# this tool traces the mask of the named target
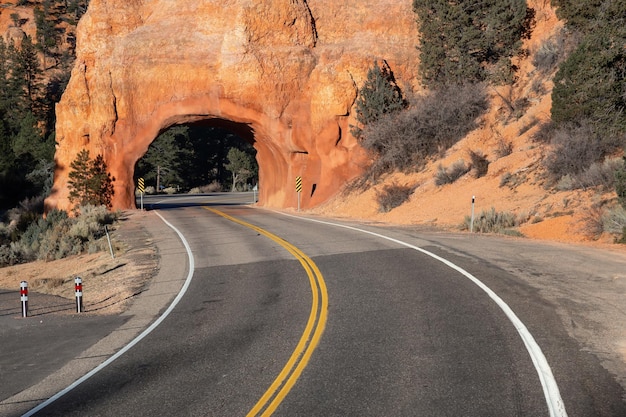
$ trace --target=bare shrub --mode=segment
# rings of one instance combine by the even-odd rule
[[[557,35],[552,38],[545,40],[540,46],[533,57],[532,64],[541,72],[545,74],[549,73],[556,68],[558,63],[564,59],[566,52],[565,43],[566,37],[562,30]]]
[[[499,187],[503,187],[507,185],[510,185],[514,177],[510,172],[506,172],[508,173],[503,174],[500,179]]]
[[[570,126],[556,130],[554,136],[551,141],[552,149],[551,153],[545,158],[544,163],[547,170],[553,180],[558,180],[566,175],[577,175],[582,173],[588,169],[594,162],[600,162],[604,159],[606,155],[614,152],[619,148],[623,140],[616,136],[607,136],[596,133],[591,125],[587,124],[579,126]]]
[[[104,226],[113,223],[117,218],[118,214],[109,212],[105,206],[81,206],[77,212],[77,216],[70,218],[65,211],[53,210],[44,218],[41,216],[31,223],[18,239],[0,247],[0,266],[28,262],[37,259],[48,260],[59,259],[69,255],[81,253],[88,249],[92,251],[96,249],[105,250],[106,246]]]
[[[222,186],[218,181],[214,181],[209,184],[198,187],[196,187],[192,188],[189,192],[189,194],[200,194],[218,192],[222,191]]]
[[[446,169],[443,165],[439,165],[437,173],[435,175],[435,185],[440,186],[453,183],[464,175],[470,171],[471,167],[467,165],[464,160],[459,160]]]
[[[626,226],[626,209],[620,205],[616,205],[616,206],[605,211],[602,214],[601,220],[602,224],[602,231],[612,234],[619,235],[623,235],[624,229]]]
[[[548,144],[550,143],[552,139],[555,135],[557,129],[556,126],[552,121],[547,121],[549,122],[542,123],[539,127],[536,133],[532,136],[532,140],[537,143]]]
[[[379,211],[385,213],[390,211],[406,202],[415,189],[415,187],[404,185],[393,184],[385,185],[381,191],[377,191],[377,199],[379,206]]]
[[[501,137],[498,140],[497,146],[495,152],[497,158],[500,158],[505,157],[509,155],[513,152],[513,146],[512,142],[508,141]]]
[[[615,184],[615,172],[624,166],[622,158],[608,158],[601,162],[593,162],[590,167],[583,171],[577,174],[568,174],[562,177],[557,184],[556,188],[562,191],[566,190],[583,189],[598,187],[605,189],[612,189]]]
[[[468,153],[470,157],[471,161],[471,166],[474,171],[475,178],[480,178],[487,174],[488,170],[489,162],[485,154],[479,150],[475,151],[471,150]]]
[[[365,174],[361,182],[363,186],[370,181],[376,181],[385,173],[396,171],[410,172],[421,169],[429,158],[442,153],[465,136],[469,132],[477,127],[477,118],[487,109],[487,101],[484,86],[477,84],[434,91],[425,96],[417,98],[408,110],[382,117],[377,122],[367,125],[363,131],[361,145],[373,154],[374,161]]]
[[[509,212],[497,212],[493,207],[488,211],[483,211],[474,219],[473,226],[473,232],[484,233],[506,233],[507,230],[517,226],[519,224],[514,214]],[[470,230],[471,222],[471,216],[466,216],[461,229]]]

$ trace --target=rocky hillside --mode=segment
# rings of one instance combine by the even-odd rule
[[[431,161],[424,170],[417,173],[388,175],[383,182],[364,192],[347,192],[312,211],[327,215],[407,225],[429,225],[455,230],[467,230],[467,217],[471,216],[473,198],[476,219],[483,212],[510,214],[515,218],[515,225],[507,232],[532,238],[571,242],[597,242],[614,243],[615,235],[603,233],[601,223],[607,208],[615,204],[615,192],[600,188],[584,190],[559,191],[553,182],[548,181],[543,162],[550,151],[550,146],[533,139],[543,124],[551,120],[551,96],[556,67],[547,73],[535,67],[537,53],[553,40],[559,37],[564,25],[557,17],[554,9],[544,1],[529,1],[529,6],[536,10],[536,23],[530,39],[526,40],[524,46],[531,54],[517,60],[519,78],[513,86],[490,88],[490,109],[480,122],[479,127],[445,153],[441,159]],[[472,151],[484,154],[489,162],[487,174],[477,179],[471,171],[453,183],[440,186],[436,185],[436,176],[440,167],[449,167],[461,159],[470,165]],[[391,185],[405,185],[415,189],[407,202],[388,212],[380,212],[380,198],[385,195],[385,188]]]
[[[477,217],[484,211],[511,214],[515,220],[514,232],[528,237],[566,241],[590,241],[613,242],[615,235],[602,233],[601,219],[607,208],[615,203],[615,193],[611,190],[592,188],[580,190],[560,190],[547,177],[544,161],[550,150],[550,146],[534,139],[541,128],[551,117],[551,97],[557,66],[546,71],[537,67],[537,54],[545,51],[546,45],[561,45],[554,41],[561,36],[564,25],[548,1],[529,0],[527,5],[535,10],[535,22],[530,39],[525,39],[523,48],[530,53],[516,58],[517,80],[513,85],[489,88],[490,109],[480,120],[479,127],[445,153],[441,158],[429,162],[425,168],[416,173],[387,175],[383,182],[363,192],[343,192],[310,212],[338,216],[404,224],[417,224],[459,229],[471,212],[473,198],[475,202],[474,210]],[[16,1],[0,0],[0,32],[5,40],[19,41],[25,32],[35,39],[37,35],[33,6],[44,3],[26,2],[25,6],[15,6]],[[305,47],[324,51],[316,62],[332,62],[336,45],[342,45],[344,52],[355,56],[360,53],[349,43],[337,38],[339,32],[326,32],[322,25],[333,18],[323,9],[315,9],[317,3],[310,1],[313,15],[320,15],[317,32],[307,26],[302,30],[315,35]],[[435,179],[439,170],[462,160],[469,163],[471,151],[485,155],[489,163],[487,173],[478,179],[471,171],[451,184],[437,185]],[[395,183],[415,188],[408,201],[386,213],[380,211],[380,199],[386,187]],[[57,26],[63,34],[63,44],[71,48],[75,34],[67,22]],[[340,67],[328,65],[314,75],[319,78],[328,77],[337,69],[345,71],[347,63],[342,61]],[[338,91],[337,77],[325,87],[327,91]],[[125,59],[135,59],[130,50],[120,47],[116,50],[126,52]],[[316,103],[325,103],[333,98],[315,96]],[[235,45],[239,40],[232,32],[229,41]],[[349,123],[343,120],[341,127],[345,129]],[[365,71],[361,71],[359,81],[363,80]],[[21,23],[16,26],[15,13]],[[259,48],[256,58],[263,57]],[[302,84],[308,89],[315,85]]]

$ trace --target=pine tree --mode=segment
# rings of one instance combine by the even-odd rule
[[[498,83],[511,81],[513,69],[510,59],[520,50],[522,38],[529,36],[533,24],[534,10],[527,7],[525,0],[483,0],[468,2],[437,0],[413,0],[413,8],[417,16],[420,33],[420,72],[426,86],[437,88],[452,84],[460,85],[488,80]]]
[[[186,126],[174,126],[159,135],[151,144],[143,158],[138,162],[136,172],[137,175],[144,178],[146,182],[154,184],[157,189],[164,184],[170,184],[183,185],[182,173],[184,169],[182,161],[186,160],[191,157],[191,150],[188,149],[189,133],[189,128]]]
[[[55,47],[57,42],[56,37],[54,21],[50,20],[51,15],[49,1],[43,1],[43,9],[37,5],[34,9],[35,22],[36,24],[38,45],[45,55],[49,55],[51,48]]]
[[[559,12],[568,19],[567,24],[582,35],[582,39],[577,47],[560,66],[554,80],[554,88],[552,94],[552,119],[557,125],[590,123],[595,126],[596,131],[611,135],[626,133],[626,51],[623,47],[626,43],[626,16],[624,12],[625,0],[604,0],[600,8],[595,2],[559,2]]]
[[[361,126],[352,126],[352,133],[355,137],[360,139],[362,136],[362,128],[375,122],[384,115],[394,113],[406,108],[407,104],[403,97],[401,92],[395,81],[393,74],[387,63],[383,61],[383,65],[381,68],[376,61],[373,67],[368,70],[366,81],[359,91],[358,97],[356,101],[356,118]]]
[[[112,198],[114,193],[113,184],[115,180],[107,171],[107,167],[102,155],[98,155],[93,161],[90,157],[88,150],[82,150],[72,162],[70,168],[68,185],[69,189],[69,201],[78,206],[85,205],[103,205],[110,207]]]

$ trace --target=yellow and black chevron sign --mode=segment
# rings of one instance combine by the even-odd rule
[[[296,192],[300,193],[302,190],[302,178],[301,176],[297,176],[296,179]]]

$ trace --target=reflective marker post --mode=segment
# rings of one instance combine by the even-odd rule
[[[80,277],[76,277],[75,280],[75,287],[76,303],[76,307],[77,313],[81,313],[83,310],[83,297],[82,280]]]
[[[473,233],[474,215],[474,214],[475,196],[472,196],[471,216],[470,229],[470,233]]]
[[[20,286],[20,293],[21,305],[22,317],[27,317],[28,315],[28,285],[26,281],[21,281]]]

